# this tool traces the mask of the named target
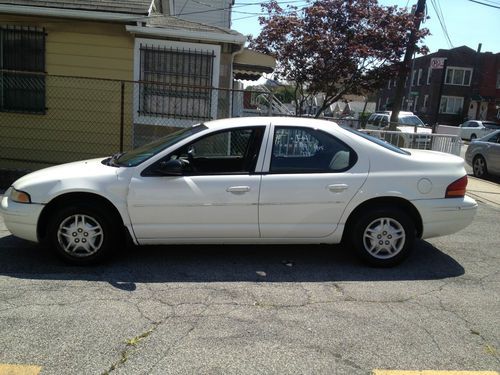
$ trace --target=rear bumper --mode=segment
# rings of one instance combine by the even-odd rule
[[[420,213],[423,225],[422,239],[441,236],[455,233],[467,227],[472,221],[476,213],[478,205],[475,200],[470,197],[466,196],[463,198],[452,198],[424,200],[418,200],[412,202]]]
[[[8,198],[9,189],[7,191],[1,200],[0,207],[0,214],[3,216],[6,227],[14,236],[31,241],[38,242],[37,233],[37,222],[44,205],[31,203],[27,204],[18,203],[14,202]]]

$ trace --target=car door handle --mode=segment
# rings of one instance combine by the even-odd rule
[[[332,192],[341,192],[349,188],[347,184],[330,184],[332,185],[328,185],[328,190],[330,190]]]
[[[231,186],[226,189],[227,192],[236,193],[245,193],[250,191],[252,189],[248,186]]]

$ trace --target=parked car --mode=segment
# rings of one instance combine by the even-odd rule
[[[432,129],[426,126],[420,118],[411,112],[400,111],[398,118],[398,124],[396,129],[404,134],[400,146],[404,146],[407,147],[413,143],[416,143],[417,147],[416,148],[426,149],[430,144],[430,134],[432,133]],[[372,130],[389,130],[389,124],[391,115],[391,111],[386,111],[382,112],[375,112],[369,116],[365,129]],[[391,143],[395,143],[391,139]]]
[[[428,238],[455,233],[470,224],[477,209],[476,201],[465,195],[467,180],[463,159],[453,155],[423,150],[406,151],[352,129],[344,129],[332,122],[302,118],[258,117],[217,120],[183,129],[142,147],[110,157],[76,162],[36,171],[17,180],[6,192],[0,207],[7,227],[14,235],[31,241],[48,243],[66,261],[78,264],[92,263],[105,257],[127,235],[138,245],[163,244],[321,244],[347,243],[364,259],[374,265],[385,266],[397,264],[407,257],[416,238]]]
[[[474,176],[479,177],[484,177],[489,174],[500,176],[500,130],[497,130],[477,140],[472,141],[467,150],[465,156],[465,160],[473,169]]]
[[[469,120],[459,125],[459,135],[462,139],[471,141],[475,139],[480,138],[496,130],[500,129],[500,124],[491,121]]]

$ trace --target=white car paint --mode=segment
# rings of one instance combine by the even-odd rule
[[[0,209],[8,229],[16,236],[33,241],[40,241],[37,230],[41,213],[55,199],[70,193],[91,193],[106,199],[116,208],[135,244],[200,243],[340,243],[349,216],[361,205],[375,198],[400,198],[414,207],[422,219],[422,238],[451,234],[467,226],[473,219],[478,204],[470,197],[445,198],[446,188],[454,181],[466,175],[462,159],[452,155],[430,151],[412,150],[408,155],[392,151],[326,121],[296,118],[271,118],[259,117],[218,120],[206,123],[207,129],[193,135],[166,149],[135,167],[115,167],[102,164],[100,159],[71,163],[34,172],[17,180],[2,199]],[[198,138],[219,130],[257,125],[266,127],[254,172],[216,175],[142,176],[144,170],[175,150]],[[270,167],[274,128],[279,125],[316,129],[330,134],[357,152],[357,161],[350,169],[336,173],[271,173]],[[9,196],[13,188],[30,194],[31,204],[13,202]]]
[[[494,123],[490,121],[470,120],[459,125],[459,129],[458,132],[460,137],[465,140],[472,140],[481,138],[493,132],[498,129],[500,129],[500,125]]]

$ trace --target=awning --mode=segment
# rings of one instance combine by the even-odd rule
[[[261,77],[263,73],[272,73],[276,65],[276,60],[272,57],[268,55],[248,49],[244,49],[243,51],[235,56],[233,64],[233,73],[235,79],[248,80],[257,80]]]
[[[479,94],[472,94],[471,99],[473,101],[491,102],[493,102],[495,101],[495,97],[491,96],[483,96]]]

